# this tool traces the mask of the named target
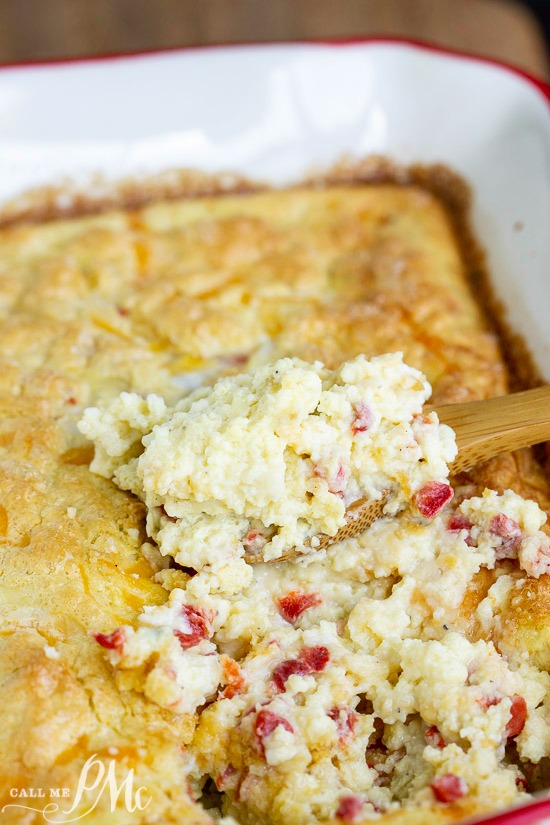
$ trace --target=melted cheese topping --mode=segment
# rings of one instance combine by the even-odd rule
[[[440,741],[418,714],[387,724],[373,712],[372,687],[354,693],[347,676],[367,664],[374,679],[393,688],[399,679],[400,653],[346,653],[344,679],[329,661],[323,672],[290,676],[277,701],[293,686],[335,678],[322,690],[329,717],[315,708],[290,730],[254,709],[245,717],[237,705],[257,673],[260,696],[273,673],[260,644],[273,627],[299,642],[298,631],[334,624],[341,645],[352,645],[346,622],[356,604],[368,598],[380,605],[389,597],[401,629],[407,609],[413,618],[403,633],[420,642],[441,641],[444,624],[473,645],[491,640],[511,671],[519,674],[527,662],[543,673],[550,670],[550,590],[544,541],[536,532],[490,537],[499,554],[494,567],[471,573],[474,528],[464,528],[466,547],[435,564],[424,519],[402,520],[402,540],[373,543],[366,535],[306,564],[255,565],[250,583],[237,579],[233,593],[217,591],[207,568],[192,576],[146,540],[144,504],[88,469],[94,451],[75,426],[86,406],[106,407],[124,392],[140,395],[143,416],[165,420],[165,409],[148,409],[148,398],[157,395],[172,409],[182,395],[217,379],[289,357],[322,362],[331,370],[362,353],[370,357],[398,350],[430,379],[434,405],[506,394],[508,376],[497,339],[474,297],[450,218],[439,199],[419,187],[369,184],[184,199],[138,209],[0,229],[0,548],[0,701],[1,805],[13,802],[11,788],[64,787],[75,801],[82,766],[94,751],[107,770],[114,758],[119,785],[131,768],[150,805],[131,820],[211,824],[210,812],[221,803],[243,822],[293,825],[305,816],[339,813],[339,821],[360,819],[372,809],[361,795],[404,806],[390,814],[392,825],[438,825],[506,804],[515,769],[519,786],[538,790],[548,785],[542,756],[548,753],[546,704],[525,691],[528,713],[523,732],[508,742],[507,755],[457,739],[439,749],[437,794],[431,786],[435,764],[424,756],[427,740]],[[549,484],[530,452],[504,455],[460,478],[453,502],[482,497],[483,487],[513,491],[548,508]],[[123,797],[113,813],[107,792],[86,822],[128,823]],[[183,614],[162,630],[149,609],[180,603]],[[412,575],[421,582],[402,611],[394,585]],[[279,761],[267,774],[259,741],[238,733],[251,722],[260,729],[266,760]],[[110,639],[116,627],[125,627],[135,648],[131,660],[124,661],[124,633]],[[200,679],[185,676],[193,653],[201,657]],[[285,657],[278,638],[268,649],[275,668]],[[288,712],[306,713],[306,694],[297,693]],[[463,570],[469,582],[458,608],[443,606],[464,587]],[[201,703],[193,716],[162,705],[192,707],[204,697],[210,712]],[[454,803],[442,801],[462,790],[466,780],[472,788]],[[353,732],[347,731],[350,707],[357,716]],[[225,802],[211,793],[214,780],[223,791]],[[96,800],[93,790],[75,816]],[[343,706],[332,711],[329,689]],[[297,754],[308,768],[293,772]],[[411,776],[424,794],[411,793]],[[439,604],[445,616],[429,618]],[[205,807],[194,801],[204,791]]]

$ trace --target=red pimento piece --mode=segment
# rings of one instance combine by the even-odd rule
[[[470,531],[473,525],[466,517],[458,513],[454,513],[450,518],[447,526],[450,532],[457,533],[465,529],[466,530]],[[468,535],[465,538],[465,543],[469,546],[473,546],[472,536]]]
[[[363,807],[363,801],[358,796],[352,795],[341,796],[340,798],[338,807],[335,813],[336,818],[338,818],[347,823],[354,823],[361,815]]]
[[[96,641],[103,647],[107,649],[112,649],[121,652],[126,639],[126,634],[124,628],[116,628],[111,634],[95,633],[93,634]]]
[[[519,776],[515,778],[515,783],[518,790],[526,793],[529,792],[529,785],[524,776]]]
[[[458,513],[454,513],[450,518],[448,524],[448,530],[451,532],[459,532],[464,529],[470,530],[473,525],[466,517]]]
[[[300,617],[303,612],[312,607],[319,606],[322,602],[321,597],[315,593],[305,593],[296,589],[295,591],[289,591],[286,595],[279,598],[278,602],[280,612],[284,619],[293,623]]]
[[[188,605],[182,605],[182,613],[188,624],[189,630],[174,629],[173,633],[177,638],[183,650],[185,650],[199,643],[201,640],[209,638],[211,634],[211,618],[203,609]]]
[[[425,737],[427,744],[432,747],[442,749],[446,747],[446,743],[439,730],[436,726],[430,726],[425,732]]]
[[[468,787],[463,779],[451,773],[435,778],[431,783],[432,790],[437,800],[443,803],[452,803],[464,797],[468,792]]]
[[[297,674],[303,676],[306,672],[301,663],[296,659],[290,659],[282,662],[273,670],[273,680],[276,686],[280,691],[284,691],[286,682],[290,676]]]
[[[477,700],[479,705],[485,710],[493,706],[498,705],[502,701],[502,697],[498,697],[494,696],[493,697],[483,696],[481,699]]]
[[[366,403],[362,402],[354,406],[355,417],[352,426],[352,431],[354,435],[360,432],[365,432],[371,427],[374,422],[374,415],[370,407]]]
[[[450,485],[442,482],[433,481],[427,483],[413,496],[412,501],[413,505],[418,509],[421,514],[427,518],[432,518],[453,498],[453,490]]]
[[[304,647],[300,652],[297,659],[289,659],[282,662],[273,670],[273,680],[277,688],[282,692],[285,688],[286,682],[291,675],[308,675],[315,672],[321,672],[326,666],[330,658],[329,650],[324,646],[315,646],[311,647]]]
[[[318,646],[305,647],[301,650],[298,659],[306,669],[306,673],[322,672],[330,660],[330,655],[328,650],[325,646],[317,645]]]
[[[527,707],[525,699],[521,696],[515,694],[512,698],[512,704],[510,709],[511,717],[505,728],[505,734],[507,739],[514,738],[520,734],[524,728],[527,717]]]
[[[504,538],[509,538],[521,536],[521,529],[518,522],[502,513],[499,513],[492,518],[489,527],[490,531],[495,534]]]
[[[343,707],[336,706],[327,711],[327,714],[336,724],[340,743],[344,744],[350,741],[353,737],[357,720],[357,716],[351,709]]]
[[[268,710],[260,710],[257,715],[255,725],[255,731],[257,739],[258,747],[262,755],[265,756],[264,740],[275,731],[277,727],[281,726],[290,733],[294,733],[294,729],[288,720]]]
[[[226,790],[231,787],[236,787],[238,781],[237,776],[237,771],[230,763],[214,780],[217,790],[220,791]]]
[[[509,558],[517,558],[518,553],[521,540],[521,529],[518,523],[513,519],[500,512],[490,520],[489,531],[494,534],[502,538],[502,542],[500,546],[495,548],[495,552],[497,560]]]

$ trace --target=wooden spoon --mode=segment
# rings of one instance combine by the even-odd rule
[[[455,432],[458,449],[457,457],[450,466],[450,475],[456,474],[497,455],[537,444],[550,439],[550,385],[539,388],[492,399],[440,406],[437,410],[440,422],[451,426]],[[380,501],[361,499],[353,503],[346,512],[346,522],[334,536],[319,535],[314,549],[323,549],[335,543],[362,533],[377,519],[381,517],[389,496],[388,492]],[[272,562],[292,559],[302,554],[293,548]],[[246,552],[245,559],[252,564],[262,562],[261,555]],[[307,546],[313,546],[310,539]]]

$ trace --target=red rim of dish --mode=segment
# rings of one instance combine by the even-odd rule
[[[159,55],[183,53],[196,51],[269,46],[322,45],[337,47],[374,44],[404,46],[492,66],[510,73],[525,81],[540,93],[550,108],[550,84],[529,72],[510,63],[460,50],[437,45],[427,41],[402,37],[374,36],[358,37],[303,39],[288,41],[244,42],[213,43],[122,52],[104,53],[79,57],[70,57],[32,60],[0,64],[0,72],[10,69],[45,67],[115,61]],[[485,819],[475,821],[480,825],[536,825],[543,822],[539,817],[548,817],[550,810],[550,799],[542,799],[522,807],[491,815]]]
[[[491,815],[483,819],[467,820],[465,825],[503,825],[542,825],[549,821],[550,807],[550,798],[543,798],[519,807],[510,809],[506,811]]]
[[[299,39],[290,41],[240,42],[214,43],[168,47],[162,47],[157,49],[122,52],[102,53],[79,57],[48,58],[0,64],[0,71],[21,68],[34,68],[113,61],[151,56],[182,53],[196,51],[238,48],[255,48],[265,46],[322,45],[340,47],[375,44],[386,45],[399,45],[458,58],[495,67],[515,75],[537,89],[550,107],[550,84],[533,74],[515,65],[489,57],[475,54],[462,50],[437,45],[428,41],[404,37],[380,35],[380,36]]]

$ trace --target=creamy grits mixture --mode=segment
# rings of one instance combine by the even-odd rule
[[[168,594],[165,605],[144,608],[136,627],[123,626],[95,635],[116,671],[119,688],[136,690],[173,714],[198,712],[197,728],[191,746],[191,779],[197,792],[213,795],[221,813],[245,823],[311,823],[336,818],[349,824],[399,809],[453,803],[471,796],[497,808],[525,798],[529,786],[523,766],[536,764],[550,753],[550,676],[517,654],[500,652],[490,640],[519,582],[550,572],[550,540],[541,530],[546,517],[536,504],[508,491],[501,496],[491,489],[476,497],[453,496],[447,465],[457,454],[452,431],[421,410],[431,391],[424,377],[394,354],[368,360],[360,356],[335,371],[289,359],[190,393],[170,409],[160,397],[124,393],[106,409],[87,410],[80,428],[97,446],[92,469],[139,496],[148,507],[147,530],[153,540],[142,547]],[[378,498],[388,488],[393,494],[386,514],[361,535],[290,562],[264,563],[319,532],[334,533],[343,522],[346,506],[360,497]],[[495,571],[495,580],[471,617],[464,615],[464,598],[483,567]],[[483,630],[483,638],[471,642],[464,630],[473,618]],[[252,546],[263,562],[249,566],[242,556]]]
[[[181,565],[201,569],[206,565],[227,577],[230,566],[245,575],[242,565],[234,564],[248,550],[265,560],[276,559],[288,548],[309,549],[304,543],[321,533],[333,536],[345,522],[346,506],[361,498],[377,500],[390,491],[388,513],[395,513],[428,483],[446,479],[447,464],[457,453],[451,428],[439,424],[436,414],[422,415],[422,407],[431,389],[420,372],[404,364],[399,353],[366,360],[362,355],[344,364],[335,372],[288,357],[249,373],[221,379],[211,387],[192,392],[170,409],[160,396],[124,393],[104,410],[87,409],[79,429],[96,443],[96,453],[91,469],[140,496],[148,507],[147,529],[164,555],[170,555]]]

